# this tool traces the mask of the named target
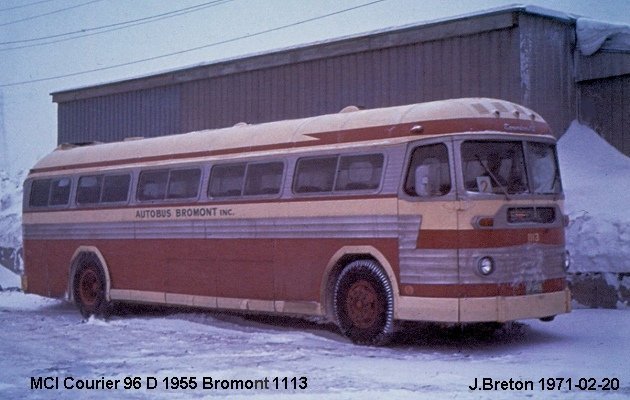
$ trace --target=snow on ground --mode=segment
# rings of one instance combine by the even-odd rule
[[[12,312],[27,311],[36,311],[48,306],[60,304],[61,300],[48,298],[37,295],[24,293],[17,291],[6,291],[4,292],[0,292],[0,312],[9,312],[6,310],[11,310]]]
[[[4,289],[13,288],[21,288],[21,279],[19,275],[1,266],[0,267],[0,290]]]
[[[527,321],[497,332],[493,335],[418,325],[407,327],[390,348],[357,347],[336,333],[334,328],[294,319],[273,318],[268,325],[263,317],[255,320],[226,314],[139,311],[105,320],[91,319],[85,322],[72,306],[64,302],[33,297],[15,302],[21,293],[0,293],[0,392],[3,398],[121,398],[229,398],[354,399],[545,398],[558,399],[598,397],[605,393],[607,399],[630,398],[630,342],[626,339],[630,328],[630,312],[622,310],[577,310],[552,322]],[[305,389],[276,390],[212,390],[203,388],[203,377],[224,380],[256,380],[268,378],[272,388],[274,377],[307,379]],[[533,390],[468,390],[476,379],[534,381]],[[103,390],[63,389],[64,381],[70,385],[82,379],[120,379],[119,389]],[[582,392],[574,385],[587,384],[582,378],[595,378],[599,386],[606,378],[619,380],[619,390]],[[163,379],[173,377],[195,377],[196,389],[165,390]],[[573,387],[554,391],[542,390],[538,381],[545,378],[571,378]],[[60,389],[31,389],[31,377],[58,377]],[[139,377],[140,389],[123,390],[125,377]],[[147,389],[147,382],[159,386],[152,390]]]

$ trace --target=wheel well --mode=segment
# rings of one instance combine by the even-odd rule
[[[110,301],[110,278],[107,266],[101,254],[97,249],[89,247],[90,248],[80,248],[76,250],[71,262],[70,267],[68,283],[68,297],[70,301],[74,301],[74,293],[76,273],[81,266],[87,263],[92,263],[102,270],[102,272],[105,279],[105,292],[106,300]]]

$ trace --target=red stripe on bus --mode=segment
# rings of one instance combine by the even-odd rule
[[[521,245],[530,243],[535,244],[565,245],[565,233],[563,228],[523,228],[521,229],[500,229],[478,230],[420,230],[417,243],[417,249],[447,249],[470,248],[494,248]]]

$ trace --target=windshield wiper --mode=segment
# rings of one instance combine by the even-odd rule
[[[483,162],[481,158],[478,154],[474,154],[477,160],[485,171],[501,190],[505,196],[506,200],[511,200],[508,193],[507,189],[490,170]]]

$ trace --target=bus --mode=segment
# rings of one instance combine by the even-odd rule
[[[105,315],[114,303],[139,303],[323,318],[336,323],[342,333],[357,344],[379,345],[389,342],[399,321],[430,321],[449,324],[500,323],[525,319],[552,320],[556,315],[570,312],[570,294],[565,277],[569,262],[564,233],[568,218],[564,213],[563,194],[554,137],[542,116],[524,106],[492,98],[463,98],[376,109],[349,106],[335,114],[257,124],[240,123],[232,127],[151,138],[133,138],[115,143],[62,144],[32,167],[24,184],[23,229],[25,273],[23,285],[26,292],[72,300],[84,316]]]

